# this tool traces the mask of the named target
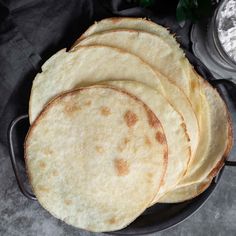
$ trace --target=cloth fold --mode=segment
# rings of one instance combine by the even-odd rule
[[[59,1],[53,0],[19,0],[17,1],[11,0],[0,1],[0,99],[0,142],[6,146],[7,129],[10,123],[15,117],[28,112],[28,104],[32,82],[35,76],[40,70],[41,65],[53,54],[62,48],[69,48],[78,37],[95,21],[114,16],[126,16],[149,17],[154,21],[172,29],[172,32],[177,32],[185,47],[189,47],[189,42],[188,35],[189,27],[181,28],[175,20],[172,12],[175,7],[176,1],[169,7],[170,2],[160,1],[161,6],[160,16],[157,16],[158,12],[158,7],[151,9],[142,8],[128,1],[116,0],[112,1],[94,0],[73,0],[69,1],[63,0]],[[170,9],[170,12],[166,11],[163,15],[163,7],[166,3],[166,9]]]

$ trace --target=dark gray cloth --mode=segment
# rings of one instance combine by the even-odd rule
[[[187,24],[182,29],[176,21],[174,14],[176,5],[176,1],[157,1],[159,5],[155,6],[151,9],[145,9],[124,1],[119,0],[115,1],[81,0],[69,0],[71,1],[62,0],[58,1],[54,0],[43,1],[45,0],[5,0],[0,2],[0,100],[0,142],[6,146],[6,139],[7,129],[12,119],[19,115],[27,113],[30,91],[33,79],[40,70],[41,64],[61,48],[69,48],[71,45],[94,21],[113,16],[144,16],[149,17],[154,21],[168,27],[180,37],[177,37],[185,48],[189,48],[189,24]]]

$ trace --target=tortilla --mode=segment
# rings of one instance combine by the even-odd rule
[[[130,53],[134,54],[140,58],[149,65],[157,72],[159,72],[166,76],[170,81],[178,86],[185,92],[187,97],[189,94],[189,81],[188,74],[185,70],[182,62],[185,58],[184,57],[180,58],[178,53],[167,43],[161,38],[154,34],[152,34],[142,31],[122,29],[116,30],[113,29],[113,23],[111,23],[111,30],[100,33],[95,34],[81,40],[77,40],[77,44],[75,44],[71,51],[76,51],[77,48],[81,46],[102,45],[114,47],[125,50]],[[197,147],[199,139],[198,123],[195,117],[195,126],[193,131],[187,124],[187,128],[191,142],[191,146],[192,156],[195,154]],[[193,108],[198,115],[201,108],[201,97],[197,90],[194,94],[197,99],[193,97],[193,93],[189,96],[190,102]],[[162,84],[167,91],[170,83],[169,83],[165,77],[162,81]],[[166,97],[171,96],[169,92],[166,92]],[[187,123],[186,118],[184,123]],[[173,98],[169,101],[172,102]],[[100,23],[96,24],[99,25]]]
[[[201,86],[203,89],[207,102],[205,107],[203,107],[201,125],[202,123],[202,131],[200,135],[200,139],[201,141],[198,148],[196,157],[190,161],[186,174],[178,185],[183,186],[194,183],[195,180],[201,181],[208,177],[212,178],[215,177],[223,165],[226,158],[228,156],[232,146],[232,136],[233,138],[232,130],[231,121],[228,110],[225,103],[220,96],[217,90],[210,86],[210,84],[202,79],[201,82]],[[203,144],[207,143],[207,145]]]
[[[185,93],[189,97],[195,97],[196,100],[199,93],[195,94],[195,93],[199,88],[199,83],[195,76],[189,76],[189,72],[192,68],[192,65],[186,60],[185,55],[179,44],[176,40],[175,36],[166,28],[151,21],[143,18],[121,17],[114,17],[112,18],[107,18],[95,23],[91,26],[83,33],[81,37],[76,40],[72,47],[72,49],[77,45],[83,40],[88,37],[92,35],[97,35],[106,32],[116,30],[132,30],[139,31],[148,33],[157,36],[160,40],[160,45],[156,48],[161,50],[161,47],[169,48],[168,50],[169,52],[170,48],[174,51],[173,57],[176,65],[182,64],[182,68],[180,69],[176,67],[177,73],[182,80],[176,79],[176,75],[175,71],[170,70],[163,68],[161,68],[162,73],[168,77],[173,82],[179,86]],[[200,106],[200,100],[198,101]],[[192,104],[195,106],[197,104]],[[168,66],[172,66],[171,64]]]
[[[140,82],[158,90],[158,92],[164,96],[182,116],[186,125],[187,131],[190,138],[191,152],[192,148],[197,141],[193,138],[198,130],[196,118],[189,102],[186,98],[181,90],[170,82],[158,72],[154,72],[151,68],[136,56],[119,49],[110,47],[93,45],[94,46],[86,46],[78,48],[74,51],[66,52],[65,50],[61,50],[49,59],[42,67],[42,72],[37,75],[33,83],[31,93],[29,109],[30,121],[32,123],[39,113],[47,103],[51,99],[62,92],[75,88],[77,86],[84,86],[102,81],[115,80],[132,80]]]
[[[196,182],[203,181],[208,177],[214,177],[222,166],[222,164],[229,152],[232,145],[232,132],[230,118],[225,104],[218,93],[214,90],[212,86],[194,71],[191,65],[185,57],[177,42],[167,29],[150,21],[139,18],[111,18],[100,21],[91,26],[77,41],[74,45],[75,49],[79,45],[86,45],[96,41],[102,44],[115,46],[119,48],[125,48],[130,52],[134,53],[153,66],[157,57],[159,56],[158,51],[161,51],[160,61],[168,61],[167,65],[158,63],[155,65],[163,74],[167,75],[169,79],[181,88],[190,100],[198,120],[200,132],[198,147],[195,154],[191,158],[187,173],[177,186],[186,186]],[[123,41],[117,40],[117,35],[126,30],[125,37],[123,32]],[[112,33],[113,37],[109,41],[105,38]],[[151,50],[142,50],[142,47],[151,47]],[[175,65],[173,72],[167,70],[173,69],[173,65]],[[162,52],[163,47],[168,53]],[[149,36],[149,42],[146,41]],[[170,49],[172,48],[172,55]],[[138,44],[138,40],[141,42]]]
[[[33,123],[26,138],[25,147],[25,159],[30,180],[35,194],[40,204],[54,216],[73,226],[96,232],[111,231],[124,228],[144,211],[158,192],[158,187],[162,182],[166,169],[168,152],[165,135],[160,122],[153,112],[139,99],[121,90],[103,86],[93,86],[69,92],[59,96],[48,104]],[[145,142],[146,138],[150,140],[151,146]]]
[[[173,191],[167,193],[161,197],[158,201],[158,202],[163,203],[176,203],[186,201],[194,198],[195,197],[196,197],[205,191],[210,185],[212,181],[212,178],[208,178],[204,180],[205,181],[195,183],[182,187],[178,187]]]
[[[190,158],[191,153],[188,138],[182,116],[178,112],[174,110],[173,106],[170,105],[166,99],[155,90],[145,85],[138,82],[132,81],[107,81],[103,83],[109,85],[122,89],[134,95],[143,101],[154,113],[159,119],[162,125],[164,132],[166,136],[168,148],[168,162],[165,180],[153,202],[153,203],[157,202],[161,195],[162,195],[177,185],[177,184],[186,172],[187,168]],[[149,140],[145,140],[149,143]]]

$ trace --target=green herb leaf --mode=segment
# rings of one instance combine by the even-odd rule
[[[186,20],[191,20],[194,22],[202,18],[203,17],[210,16],[212,13],[212,7],[211,0],[180,0],[177,6],[176,13],[176,17],[179,22]]]
[[[149,7],[153,5],[155,0],[139,0],[139,5],[142,7]]]

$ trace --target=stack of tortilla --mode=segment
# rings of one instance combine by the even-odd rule
[[[167,29],[148,20],[139,18],[108,18],[94,24],[77,40],[69,51],[62,49],[46,61],[34,80],[30,97],[29,112],[31,126],[25,142],[25,158],[30,181],[37,198],[42,206],[56,217],[73,226],[96,232],[112,231],[124,228],[134,220],[147,208],[157,203],[176,203],[191,199],[199,195],[207,188],[222,166],[232,146],[232,132],[230,119],[226,105],[216,90],[193,69],[176,40]]]

